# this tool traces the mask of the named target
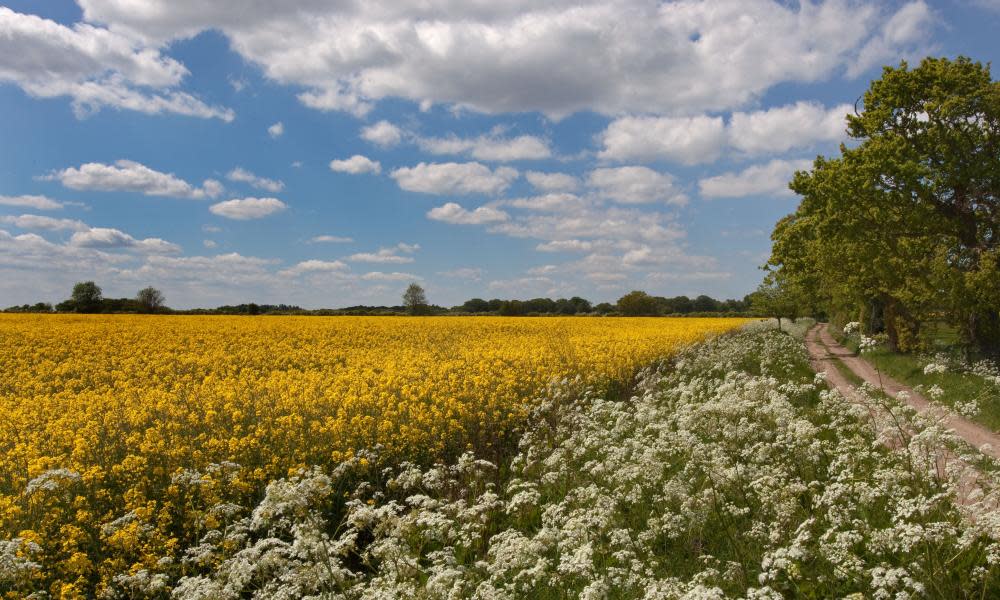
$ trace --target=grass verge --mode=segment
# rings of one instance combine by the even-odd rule
[[[925,396],[933,386],[939,387],[943,392],[937,400],[950,408],[963,412],[960,408],[974,404],[978,406],[978,413],[966,415],[971,419],[995,431],[1000,431],[1000,391],[981,376],[971,373],[951,370],[941,373],[924,373],[924,367],[932,360],[925,356],[890,352],[884,345],[865,353],[864,358],[880,371],[910,387],[923,390]],[[858,340],[852,336],[846,336],[836,328],[830,326],[830,333],[850,350],[856,353],[858,349]]]

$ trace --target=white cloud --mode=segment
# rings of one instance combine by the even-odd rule
[[[396,180],[400,188],[409,191],[440,195],[497,194],[503,192],[518,176],[518,171],[508,167],[500,167],[494,170],[477,162],[459,163],[421,163],[415,166],[399,168],[391,172],[391,176]]]
[[[838,142],[846,138],[846,116],[854,108],[845,104],[828,109],[815,102],[801,101],[794,104],[749,113],[737,112],[732,115],[729,126],[730,143],[733,148],[749,155],[758,155],[768,153],[782,153],[795,148],[807,148],[818,142]]]
[[[361,279],[367,281],[417,281],[422,280],[422,278],[413,274],[398,272],[368,272],[361,276]]]
[[[547,141],[533,135],[523,135],[511,138],[505,138],[494,135],[485,135],[473,138],[460,138],[453,136],[441,138],[418,138],[417,143],[424,151],[439,155],[467,155],[479,160],[505,162],[521,160],[537,160],[551,157],[552,152]]]
[[[169,173],[159,172],[137,162],[128,160],[117,160],[114,165],[99,163],[86,163],[77,168],[70,167],[43,177],[47,180],[58,180],[66,187],[77,190],[135,192],[150,196],[160,196],[199,199],[216,197],[223,192],[221,183],[207,178],[199,189]]]
[[[415,262],[412,257],[400,255],[400,253],[407,254],[412,254],[421,248],[418,244],[412,244],[400,243],[395,246],[387,248],[380,248],[377,252],[371,253],[358,253],[350,255],[345,259],[351,262],[381,263],[386,264],[403,264]]]
[[[0,223],[10,224],[21,229],[37,229],[55,231],[85,231],[91,229],[88,225],[78,220],[53,218],[39,215],[24,214],[19,216],[0,216]]]
[[[776,159],[764,164],[751,166],[738,173],[731,172],[700,180],[699,185],[701,196],[709,198],[725,198],[763,195],[788,196],[793,193],[787,187],[796,170],[808,170],[812,164],[812,160],[786,160]]]
[[[479,281],[483,274],[483,269],[480,268],[464,267],[445,271],[438,272],[437,274],[444,277],[459,279],[463,279],[475,281]]]
[[[32,208],[36,210],[55,210],[63,208],[63,204],[44,196],[36,195],[4,196],[0,195],[0,206],[7,206],[28,208]]]
[[[398,127],[387,121],[382,120],[372,125],[365,127],[361,130],[361,137],[367,141],[384,148],[391,147],[399,144],[402,139],[402,132]]]
[[[378,161],[374,161],[362,155],[356,154],[347,159],[341,160],[332,160],[329,165],[331,171],[358,174],[371,173],[377,174],[381,172],[381,166]]]
[[[594,245],[599,240],[615,240],[614,245],[625,247],[635,243],[660,244],[672,243],[684,237],[684,231],[675,223],[670,215],[657,211],[649,211],[632,208],[594,206],[564,213],[542,214],[534,213],[489,226],[489,231],[522,238],[535,238],[546,242],[590,240]]]
[[[119,263],[132,259],[128,257],[93,249],[53,243],[34,233],[28,233],[15,236],[0,228],[0,266],[22,270],[19,277],[13,279],[18,286],[23,286],[25,278],[31,273],[42,271],[64,270],[75,275],[84,270],[91,272],[95,270],[105,270]]]
[[[219,245],[214,240],[207,239],[203,240],[203,247],[210,249],[215,248]]]
[[[658,271],[647,274],[646,280],[654,284],[663,283],[698,281],[724,280],[732,278],[732,273],[716,271],[696,271],[668,272]]]
[[[309,241],[309,243],[351,243],[354,241],[352,237],[347,237],[327,235],[321,235],[313,237]]]
[[[246,183],[257,189],[261,189],[273,193],[281,192],[284,188],[284,183],[279,180],[274,180],[258,176],[238,166],[227,174],[227,178],[231,181]]]
[[[208,233],[218,233],[222,231],[221,227],[206,224],[201,227],[202,231]]]
[[[494,208],[483,206],[470,211],[456,203],[450,202],[432,209],[427,214],[427,218],[452,224],[471,225],[480,225],[505,221],[510,217],[507,213]]]
[[[342,273],[350,270],[347,264],[339,260],[331,261],[327,261],[312,259],[297,263],[296,265],[288,269],[283,270],[279,274],[293,276],[310,273],[328,273],[333,272]]]
[[[849,76],[854,77],[879,64],[894,63],[903,58],[915,58],[933,52],[933,47],[925,45],[931,36],[930,32],[936,20],[935,12],[922,0],[916,0],[905,4],[885,22],[881,24],[877,34],[869,40],[860,51],[856,60],[847,70]]]
[[[238,220],[246,220],[262,218],[285,210],[288,205],[275,198],[260,198],[248,197],[240,199],[233,199],[213,204],[209,209],[212,213],[226,218]]]
[[[272,139],[276,139],[282,136],[285,130],[283,122],[280,121],[273,124],[267,128],[267,132]]]
[[[270,267],[277,264],[277,260],[246,256],[234,252],[210,256],[149,256],[140,268],[120,274],[137,281],[157,281],[193,293],[198,293],[213,298],[217,302],[223,302],[236,291],[241,291],[244,298],[247,291],[273,287],[285,288],[282,281],[278,280]]]
[[[159,238],[150,238],[139,240],[117,229],[109,228],[91,228],[85,231],[79,231],[73,234],[70,240],[70,245],[79,247],[109,250],[114,249],[127,249],[143,253],[158,254],[180,253],[180,247]]]
[[[549,173],[534,171],[529,171],[525,173],[525,177],[530,184],[536,189],[543,192],[572,192],[579,188],[579,180],[575,177],[571,175],[563,173]]]
[[[725,145],[725,127],[722,117],[703,116],[691,117],[623,117],[611,122],[599,137],[604,149],[598,154],[601,159],[619,161],[664,159],[688,165],[710,162],[717,158]]]
[[[806,148],[822,142],[839,142],[847,136],[845,116],[852,108],[848,105],[841,105],[828,109],[816,102],[800,101],[796,103],[755,112],[734,112],[726,125],[722,118],[704,115],[692,117],[622,117],[612,122],[598,137],[604,148],[598,153],[601,159],[618,161],[635,160],[647,161],[666,160],[688,165],[699,164],[716,160],[729,147],[745,155],[778,154],[794,149]]]
[[[677,205],[687,204],[687,197],[674,187],[674,180],[672,176],[641,166],[627,166],[615,168],[599,168],[590,172],[587,183],[596,189],[601,196],[621,203],[632,204],[659,202]]]
[[[345,90],[343,85],[334,83],[334,87],[322,90],[302,92],[297,97],[304,105],[322,111],[339,111],[349,113],[359,118],[363,118],[374,108],[373,103],[364,99],[358,95]]]
[[[553,279],[543,276],[526,277],[502,280],[495,280],[490,282],[487,287],[493,292],[504,296],[524,299],[532,297],[548,297],[565,296],[562,289]]]
[[[531,268],[526,271],[528,275],[541,276],[553,274],[559,271],[559,267],[555,265],[542,265],[540,266]]]
[[[229,46],[273,81],[306,88],[300,99],[309,106],[363,114],[382,98],[405,98],[424,108],[438,103],[490,113],[540,111],[556,118],[588,109],[605,114],[682,114],[738,108],[760,98],[771,87],[784,82],[811,82],[837,75],[849,66],[868,64],[873,56],[901,55],[921,42],[911,31],[929,18],[918,10],[922,3],[905,4],[894,16],[880,3],[833,0],[822,3],[790,3],[773,0],[681,0],[665,3],[648,0],[624,0],[612,3],[590,0],[515,1],[498,3],[462,2],[403,3],[383,1],[348,3],[305,2],[295,6],[255,4],[252,11],[234,11],[224,4],[210,5],[194,0],[147,0],[139,11],[133,3],[116,0],[81,0],[85,20],[110,26],[154,47],[170,40],[188,38],[212,28],[229,38]]]
[[[32,96],[44,98],[67,96],[71,98],[75,113],[81,117],[106,107],[121,108],[150,114],[169,113],[231,121],[235,114],[229,109],[210,106],[191,95],[174,89],[188,73],[184,65],[172,58],[163,56],[157,48],[141,46],[128,36],[88,24],[78,23],[70,27],[34,15],[18,13],[5,7],[0,7],[0,80],[14,83]]]
[[[588,252],[592,250],[594,246],[593,242],[574,239],[568,240],[559,240],[538,244],[535,249],[542,252]]]
[[[569,211],[584,208],[587,203],[583,198],[571,193],[551,193],[542,195],[501,201],[503,205],[530,210],[550,212],[557,211]]]

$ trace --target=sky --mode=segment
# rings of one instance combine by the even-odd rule
[[[985,63],[1000,59],[1000,0],[774,2],[767,0],[566,2],[562,0],[286,1],[122,0],[0,1],[0,306],[66,299],[75,281],[95,280],[109,297],[133,296],[141,287],[157,286],[175,309],[255,302],[320,307],[396,304],[409,283],[422,284],[431,302],[449,307],[470,298],[582,297],[610,302],[634,288],[654,294],[740,298],[759,285],[774,223],[798,205],[786,182],[818,155],[834,155],[846,138],[844,119],[884,65],[931,56],[965,55]]]

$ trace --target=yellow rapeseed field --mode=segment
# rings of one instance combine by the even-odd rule
[[[641,366],[684,345],[742,324],[743,319],[500,318],[482,317],[399,318],[371,317],[70,316],[3,314],[0,323],[0,540],[19,538],[59,572],[47,574],[52,594],[73,597],[83,590],[99,590],[109,574],[151,566],[194,542],[218,517],[202,509],[226,498],[248,506],[269,481],[310,465],[331,465],[367,448],[379,448],[380,461],[428,461],[451,458],[468,449],[495,461],[511,449],[513,435],[549,382],[579,376],[594,382],[622,380]],[[198,478],[197,494],[178,480]]]

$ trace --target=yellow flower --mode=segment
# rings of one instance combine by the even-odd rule
[[[117,565],[154,565],[209,529],[226,524],[208,508],[221,502],[249,505],[272,479],[293,475],[305,467],[347,461],[364,449],[381,448],[377,462],[448,460],[469,449],[494,461],[514,451],[516,436],[548,384],[568,378],[599,385],[627,378],[639,368],[683,346],[743,324],[741,319],[431,317],[427,318],[165,316],[0,314],[0,483],[0,540],[21,537],[42,547],[48,588],[54,596],[83,597],[96,591],[77,587],[77,581],[91,581],[99,564],[98,590],[108,585]],[[72,471],[73,477],[55,478],[29,495],[23,492],[31,480],[53,469]],[[225,474],[219,465],[240,464],[239,472]]]

